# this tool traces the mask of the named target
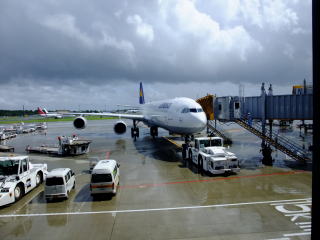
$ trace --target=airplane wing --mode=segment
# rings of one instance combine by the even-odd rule
[[[145,119],[143,115],[133,114],[126,114],[108,113],[107,112],[101,113],[75,113],[71,112],[73,113],[62,113],[65,115],[70,115],[87,116],[97,116],[114,117],[129,119],[134,120],[144,121]]]

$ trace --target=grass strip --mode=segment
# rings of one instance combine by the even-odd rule
[[[74,117],[67,117],[59,119],[52,118],[48,118],[34,119],[24,120],[23,118],[19,119],[11,120],[0,120],[0,124],[11,124],[24,122],[25,123],[31,123],[48,122],[57,122],[72,121],[76,118]],[[100,120],[115,119],[115,117],[111,117],[93,116],[86,116],[85,118],[88,120]]]

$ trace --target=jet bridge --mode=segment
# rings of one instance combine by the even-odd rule
[[[305,161],[310,160],[310,152],[306,151],[304,148],[281,137],[274,133],[272,129],[272,124],[273,120],[313,120],[313,96],[312,91],[299,91],[297,95],[297,91],[293,91],[293,95],[278,95],[274,96],[272,92],[272,84],[266,94],[264,82],[261,87],[261,95],[252,97],[242,97],[236,96],[216,97],[212,103],[214,120],[225,121],[232,121],[237,123],[260,138],[262,139],[262,151],[269,149],[271,145],[295,159]],[[259,126],[253,126],[253,120],[257,119]],[[210,129],[215,128],[209,121],[208,124]],[[266,119],[269,123],[269,130],[266,129]],[[205,107],[203,111],[208,111]],[[270,156],[271,159],[271,150],[269,152]]]
[[[265,94],[264,83],[261,88],[261,96],[245,97],[232,96],[222,97],[217,97],[214,106],[214,113],[215,119],[220,120],[233,121],[231,120],[246,118],[249,114],[251,119],[257,119],[262,120],[266,119],[275,120],[313,120],[313,94],[308,92],[307,94],[295,95],[297,94],[287,95],[272,95],[272,86],[269,87],[269,93]]]

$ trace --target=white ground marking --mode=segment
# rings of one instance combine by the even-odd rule
[[[300,236],[308,235],[312,234],[309,232],[305,232],[307,233],[301,232],[303,233],[296,233],[288,234],[284,234],[283,236],[287,237]]]
[[[309,200],[312,198],[308,198],[304,199],[300,199],[284,200],[271,201],[251,202],[240,203],[224,204],[209,205],[201,206],[186,206],[182,207],[164,208],[143,209],[121,210],[106,211],[84,212],[72,212],[50,213],[46,213],[24,214],[12,214],[0,215],[0,218],[19,217],[27,217],[48,216],[73,215],[82,215],[103,214],[112,214],[125,213],[146,212],[163,211],[182,210],[193,209],[212,208],[223,207],[236,206],[251,205],[262,204],[279,203],[297,201]]]
[[[290,238],[275,238],[273,239],[265,239],[268,240],[290,240]]]

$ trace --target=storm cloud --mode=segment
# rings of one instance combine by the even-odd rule
[[[140,0],[136,1],[42,0],[19,1],[11,0],[2,0],[0,6],[0,108],[11,108],[24,102],[33,107],[42,104],[48,105],[52,108],[74,108],[84,101],[90,107],[104,102],[110,105],[134,100],[127,95],[137,93],[138,82],[142,80],[149,90],[150,98],[181,96],[197,97],[200,93],[199,86],[206,87],[203,91],[220,95],[237,94],[237,87],[239,83],[247,85],[249,89],[264,82],[272,83],[282,91],[286,85],[288,90],[293,84],[301,83],[304,78],[311,82],[312,53],[311,42],[311,0],[219,0],[215,1],[193,0]],[[8,102],[8,96],[16,96],[14,100]]]

